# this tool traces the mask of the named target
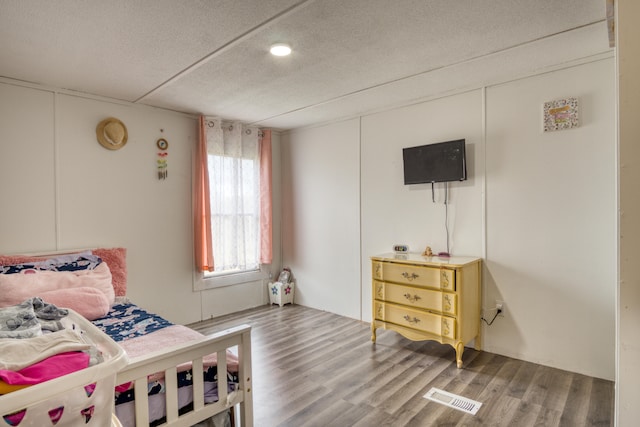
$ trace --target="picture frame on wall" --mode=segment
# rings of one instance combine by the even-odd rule
[[[543,118],[544,132],[547,132],[574,128],[579,126],[579,120],[578,107],[579,103],[577,98],[571,97],[545,102],[543,106]]]

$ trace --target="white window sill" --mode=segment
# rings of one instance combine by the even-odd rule
[[[234,273],[207,275],[200,273],[200,277],[194,281],[194,290],[199,291],[253,282],[264,280],[268,278],[268,270],[265,266],[261,266],[259,270],[249,271]]]

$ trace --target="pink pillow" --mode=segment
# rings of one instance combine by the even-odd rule
[[[48,303],[53,304],[60,308],[68,308],[77,312],[88,320],[94,320],[103,317],[108,314],[111,304],[105,295],[98,289],[87,287],[81,287],[72,289],[62,289],[40,293],[38,296]]]
[[[98,248],[91,251],[95,255],[99,256],[108,266],[111,271],[113,287],[116,296],[125,296],[127,287],[126,248]],[[10,265],[41,261],[54,256],[43,256],[13,255],[0,255],[0,265]]]
[[[41,298],[46,303],[53,304],[58,307],[72,309],[90,321],[103,317],[108,314],[111,305],[107,297],[99,289],[87,287],[77,287],[38,292],[36,296]],[[9,303],[13,305],[19,304],[27,299],[22,295],[3,296],[1,304]]]
[[[99,256],[103,261],[107,263],[112,275],[112,281],[114,290],[116,296],[125,296],[127,287],[126,248],[98,248],[91,251],[94,255]]]
[[[40,296],[46,292],[61,290],[67,290],[71,292],[75,289],[88,287],[93,288],[103,294],[108,304],[114,304],[114,290],[112,286],[112,278],[107,264],[103,262],[93,270],[82,270],[70,272],[36,271],[30,270],[24,273],[0,275],[0,307],[10,306],[32,297]]]

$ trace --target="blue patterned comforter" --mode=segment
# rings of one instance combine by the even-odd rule
[[[172,323],[133,304],[115,304],[106,316],[91,322],[108,335],[115,341],[118,342],[148,334],[158,330],[172,325]]]

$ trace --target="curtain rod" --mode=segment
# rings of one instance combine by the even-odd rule
[[[209,128],[213,128],[215,125],[215,121],[213,120],[205,120],[205,122]],[[230,131],[234,130],[233,129],[233,124],[229,124],[231,125],[221,125],[221,128]],[[244,130],[246,134],[249,135],[252,133],[252,129],[248,128]],[[262,130],[258,130],[258,134],[259,138],[264,136],[264,132]]]

